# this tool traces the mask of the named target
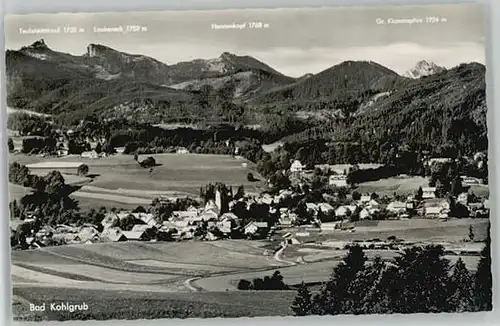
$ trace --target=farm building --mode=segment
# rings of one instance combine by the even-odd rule
[[[269,229],[268,223],[266,222],[249,222],[244,228],[244,234],[253,236],[258,235],[264,235]]]
[[[99,239],[99,234],[98,230],[94,227],[83,227],[75,238],[74,240],[77,241],[84,243],[83,242],[91,241],[95,241]]]
[[[233,213],[229,212],[228,213],[224,213],[219,219],[219,221],[223,222],[228,221],[236,221],[240,218]]]
[[[177,219],[189,219],[194,218],[198,216],[198,211],[191,211],[187,210],[189,211],[174,211],[171,216]]]
[[[449,158],[431,158],[427,161],[427,165],[430,166],[434,164],[441,164],[448,163],[453,161],[453,159]]]
[[[290,171],[294,173],[297,172],[302,172],[304,168],[304,167],[300,161],[298,160],[296,160],[291,164]]]
[[[466,186],[477,185],[482,183],[482,181],[480,179],[466,176],[462,176],[461,178],[464,185]]]
[[[308,202],[307,204],[306,202],[306,207],[309,212],[317,212],[318,208],[318,206],[314,203]]]
[[[221,222],[217,222],[216,225],[222,233],[226,234],[230,234],[232,230],[232,225],[231,221],[219,221]]]
[[[81,153],[81,157],[84,158],[88,158],[95,159],[99,158],[99,154],[94,150],[93,151],[89,151]]]
[[[123,235],[126,237],[127,241],[148,241],[154,239],[145,231],[123,231]]]
[[[333,211],[334,211],[334,207],[331,205],[327,203],[319,203],[317,206],[319,211],[320,209],[322,212],[327,214]]]
[[[153,232],[157,230],[158,229],[154,226],[152,226],[145,224],[135,224],[131,230],[131,231],[138,232]]]
[[[468,206],[470,209],[470,210],[475,211],[482,209],[484,206],[484,204],[480,203],[469,203]]]
[[[349,205],[344,205],[346,206],[341,206],[336,209],[335,212],[335,216],[338,217],[345,217],[352,213],[356,210],[357,206]]]
[[[468,194],[466,193],[462,193],[457,196],[457,202],[463,205],[467,205],[468,203]]]
[[[202,221],[214,221],[218,219],[219,215],[215,211],[211,210],[207,210],[207,211],[202,212],[199,217]]]
[[[359,201],[360,203],[364,204],[370,202],[371,198],[371,196],[369,195],[362,195]]]
[[[216,200],[216,201],[212,200],[209,200],[205,206],[203,212],[213,212],[218,216],[220,212],[220,206],[217,204],[217,198]],[[217,191],[216,193],[216,198],[219,197],[221,193]],[[220,204],[220,199],[221,198],[218,198],[219,200],[218,200]],[[218,196],[217,195],[218,194],[219,194]]]
[[[140,220],[152,227],[155,226],[155,228],[158,224],[158,223],[154,217],[153,214],[145,213],[133,213],[132,215],[138,220]]]
[[[204,239],[208,241],[215,241],[219,239],[215,234],[209,231],[208,231],[205,236]]]
[[[372,208],[376,208],[380,206],[380,204],[375,200],[374,199],[370,200],[367,204],[366,207]]]
[[[376,213],[380,211],[378,208],[364,208],[360,213],[360,219],[362,220],[369,219]]]
[[[292,226],[292,224],[293,220],[290,217],[286,216],[281,216],[279,220],[280,225],[284,227],[288,227]]]
[[[436,193],[436,187],[424,187],[426,188],[422,188],[423,193],[422,196],[423,199],[431,199],[436,198],[435,191]]]
[[[57,150],[57,155],[60,156],[67,156],[68,154],[68,150],[66,149],[61,149]]]
[[[347,187],[347,176],[345,175],[331,175],[329,178],[329,184],[330,186],[343,187]]]
[[[410,210],[414,209],[416,206],[414,202],[412,201],[407,201],[406,204],[406,208]]]
[[[101,240],[105,241],[114,242],[126,241],[127,239],[120,228],[116,227],[112,227],[112,228],[105,229],[101,234]]]
[[[282,240],[281,244],[283,247],[287,245],[297,245],[301,244],[301,243],[297,238],[292,235],[292,233],[287,233],[282,236]]]
[[[321,231],[331,231],[340,229],[340,226],[342,222],[338,221],[339,222],[333,222],[321,223],[320,227]]]
[[[442,218],[446,216],[447,217],[446,209],[442,208],[444,207],[436,206],[428,206],[430,207],[425,207],[424,212],[425,216],[429,218]]]
[[[404,202],[398,201],[394,201],[388,204],[387,209],[390,212],[398,214],[401,213],[405,212],[407,208],[407,204]]]
[[[261,202],[265,204],[270,205],[272,204],[274,199],[273,198],[272,196],[268,194],[264,194],[260,199]]]
[[[476,152],[478,153],[474,154],[474,158],[473,156],[474,161],[478,161],[482,160],[486,158],[486,154],[485,154],[481,152]]]

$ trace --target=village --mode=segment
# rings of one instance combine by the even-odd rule
[[[343,233],[354,233],[359,226],[365,229],[370,227],[370,221],[399,221],[413,219],[438,220],[444,222],[453,218],[489,218],[489,205],[488,198],[479,197],[467,191],[470,186],[480,184],[480,180],[465,176],[461,176],[463,191],[455,196],[446,198],[437,198],[437,187],[422,187],[414,189],[413,194],[403,195],[395,193],[391,196],[380,196],[376,193],[359,193],[347,183],[348,173],[354,165],[331,166],[325,165],[317,165],[314,170],[308,170],[296,159],[286,173],[291,181],[291,185],[287,189],[257,194],[246,194],[237,199],[230,197],[226,210],[222,208],[225,194],[216,189],[214,198],[201,203],[198,207],[191,206],[184,210],[173,211],[167,219],[161,217],[143,208],[133,211],[122,210],[106,212],[105,216],[99,224],[43,226],[26,239],[29,249],[52,245],[105,242],[140,241],[154,242],[159,241],[213,241],[225,239],[278,240],[281,246],[292,242],[301,243],[300,238],[311,239],[315,234],[332,235]],[[311,176],[321,172],[327,184],[321,186],[330,189],[329,193],[323,193],[320,201],[307,201],[306,194],[310,185]],[[248,212],[254,204],[259,206],[258,213],[262,216],[241,216],[241,206]],[[450,159],[429,159],[427,164],[444,163]],[[22,222],[26,225],[37,223],[35,218],[28,218]],[[358,164],[355,169],[371,168],[373,165]],[[178,152],[184,152],[185,148],[179,148]],[[460,216],[454,216],[458,210]],[[461,209],[453,209],[452,205]]]

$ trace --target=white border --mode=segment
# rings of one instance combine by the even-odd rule
[[[424,315],[397,315],[314,317],[293,317],[279,318],[275,317],[224,319],[196,319],[178,320],[166,319],[158,320],[89,322],[77,321],[64,323],[64,325],[166,325],[198,325],[203,324],[216,326],[237,324],[242,326],[269,323],[278,326],[284,325],[291,326],[305,323],[317,325],[347,324],[358,325],[432,325],[500,325],[500,306],[499,283],[500,278],[498,240],[500,225],[496,219],[500,194],[497,190],[500,176],[497,166],[500,158],[500,142],[496,142],[498,133],[494,126],[500,126],[500,115],[496,112],[500,103],[500,63],[492,58],[500,58],[500,0],[484,0],[487,17],[486,33],[487,37],[486,55],[489,147],[491,222],[492,244],[493,299],[494,311],[490,313]],[[3,293],[0,297],[0,325],[21,325],[25,323],[12,323],[11,316],[10,251],[9,247],[7,170],[6,121],[4,77],[4,67],[5,59],[3,25],[3,14],[14,14],[56,12],[80,12],[174,10],[248,8],[303,7],[369,5],[406,5],[468,3],[479,1],[436,0],[432,1],[422,0],[418,1],[344,0],[174,0],[83,0],[79,1],[57,0],[5,0],[2,5],[0,48],[2,48],[0,59],[1,82],[0,87],[1,97],[0,122],[0,148],[2,159],[0,163],[1,182],[0,201],[2,226],[0,231],[2,263],[1,261],[3,283],[1,282]],[[34,325],[54,325],[58,322],[42,322]]]

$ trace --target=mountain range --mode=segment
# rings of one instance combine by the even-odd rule
[[[341,112],[340,117],[352,116],[361,121],[366,119],[383,121],[390,114],[398,119],[392,127],[411,130],[410,125],[421,117],[433,116],[439,110],[442,119],[456,124],[472,120],[474,133],[486,134],[485,66],[478,63],[463,64],[448,70],[426,61],[421,61],[403,76],[373,61],[346,61],[314,74],[307,74],[298,78],[289,77],[251,56],[241,56],[226,52],[214,59],[201,59],[169,64],[144,55],[128,54],[100,44],[89,44],[83,55],[73,55],[52,50],[42,39],[18,50],[6,50],[7,99],[9,106],[51,114],[66,114],[76,118],[93,112],[104,118],[119,115],[149,122],[200,120],[213,118],[250,123],[265,119],[267,114],[302,112]]]

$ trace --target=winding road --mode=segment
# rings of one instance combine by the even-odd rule
[[[290,261],[285,260],[281,258],[281,256],[283,252],[286,248],[287,246],[285,245],[275,253],[274,258],[276,261],[290,265],[290,266],[297,265],[297,263]]]
[[[193,277],[195,278],[190,278],[184,281],[184,286],[188,288],[190,291],[195,292],[200,292],[203,290],[202,288],[197,286],[194,284],[192,283],[195,282],[197,280],[201,279],[201,277]]]
[[[203,287],[196,284],[196,281],[202,280],[205,277],[194,277],[187,279],[183,282],[184,286],[192,292],[201,292],[206,290]],[[297,263],[283,259],[282,257],[283,251],[287,248],[284,246],[274,253],[273,259],[282,264],[288,265],[288,267],[297,265]],[[245,270],[246,271],[230,272],[224,273],[217,275],[220,276],[229,275],[236,276],[239,274],[243,275],[247,275],[251,271]],[[255,271],[255,272],[269,270],[274,270],[278,268],[275,266],[271,266],[264,268]],[[205,278],[210,278],[216,275],[210,275]]]

